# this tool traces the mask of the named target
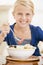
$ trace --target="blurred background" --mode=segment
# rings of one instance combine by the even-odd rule
[[[12,9],[13,5],[16,0],[0,0],[0,25],[3,23],[8,22],[10,23],[11,26],[15,21],[12,15]],[[32,0],[34,4],[35,8],[35,14],[32,20],[31,24],[36,26],[40,26],[42,30],[43,28],[43,0]]]

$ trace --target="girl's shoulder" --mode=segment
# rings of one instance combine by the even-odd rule
[[[30,29],[33,31],[43,31],[39,26],[30,25]]]

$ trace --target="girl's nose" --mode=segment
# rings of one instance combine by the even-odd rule
[[[23,20],[26,20],[26,16],[24,14],[22,17]]]

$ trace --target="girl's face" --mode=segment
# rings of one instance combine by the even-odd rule
[[[32,20],[33,14],[31,9],[25,6],[21,5],[20,5],[15,8],[15,12],[13,14],[17,24],[21,27],[25,27],[30,24],[31,20]]]

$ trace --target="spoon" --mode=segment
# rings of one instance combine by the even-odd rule
[[[12,31],[13,34],[13,38],[14,36],[14,32],[10,26],[11,33]],[[16,37],[15,38],[19,41],[21,40]]]

